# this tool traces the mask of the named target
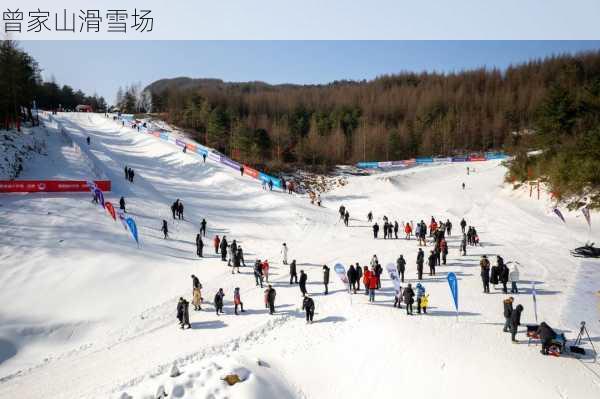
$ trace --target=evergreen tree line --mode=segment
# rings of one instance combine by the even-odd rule
[[[7,129],[16,125],[17,120],[33,120],[32,110],[35,102],[38,108],[50,110],[74,110],[77,105],[82,104],[91,105],[94,110],[102,112],[106,109],[106,103],[103,97],[86,95],[80,90],[75,90],[67,85],[59,86],[54,81],[44,82],[41,77],[41,71],[37,62],[28,54],[17,46],[16,42],[3,39],[0,43],[0,128]]]
[[[578,54],[554,56],[508,67],[505,71],[484,68],[454,73],[404,73],[382,76],[370,81],[338,81],[325,85],[271,85],[260,82],[226,83],[219,80],[182,78],[161,80],[150,85],[144,90],[150,92],[152,109],[171,123],[194,132],[200,142],[214,147],[238,160],[252,164],[264,164],[278,168],[291,165],[328,165],[369,160],[381,161],[406,159],[418,156],[445,155],[491,150],[516,148],[521,142],[520,137],[535,130],[546,131],[547,126],[538,126],[549,97],[558,85],[576,98],[600,78],[600,52],[587,52]],[[579,122],[573,122],[570,131],[579,129]]]

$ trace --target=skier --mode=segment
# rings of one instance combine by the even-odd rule
[[[223,289],[219,288],[218,292],[215,295],[214,300],[214,304],[217,317],[220,313],[224,315],[223,306],[223,299],[225,295]]]
[[[375,291],[378,287],[378,278],[375,270],[373,269],[372,268],[368,283],[369,302],[375,302]]]
[[[439,248],[441,252],[442,257],[442,261],[443,265],[446,265],[447,259],[448,249],[446,240],[443,238],[442,238],[439,243]]]
[[[196,237],[197,256],[199,257],[203,257],[203,247],[204,245],[200,233],[198,233]]]
[[[167,221],[163,219],[162,224],[161,231],[162,231],[164,235],[164,239],[167,239],[168,237],[168,225]]]
[[[289,267],[290,281],[290,285],[294,283],[298,284],[298,280],[296,268],[296,261],[297,260],[293,259]]]
[[[358,262],[357,262],[355,267],[356,273],[356,280],[357,290],[359,291],[361,290],[360,286],[360,282],[362,277],[363,271]]]
[[[398,273],[401,279],[401,283],[404,283],[404,277],[406,262],[402,255],[400,255],[396,263]]]
[[[398,239],[398,235],[399,225],[397,221],[395,221],[394,224],[393,228],[394,230],[395,239]]]
[[[513,264],[509,273],[509,280],[511,283],[511,294],[519,294],[517,284],[519,280],[519,270],[517,264],[515,264],[517,263]]]
[[[512,311],[511,316],[511,341],[514,343],[518,343],[517,339],[516,341],[516,336],[518,328],[520,324],[520,320],[521,314],[523,310],[523,306],[520,304],[516,306],[516,308]]]
[[[483,285],[484,293],[489,293],[490,275],[490,263],[486,255],[483,255],[480,261],[481,275]]]
[[[371,211],[370,210],[367,216],[367,218],[369,223],[372,222],[373,216],[373,215]]]
[[[374,238],[376,239],[378,238],[379,226],[376,221],[376,223],[372,226],[373,230]]]
[[[357,274],[356,270],[352,264],[351,264],[346,274],[348,279],[349,285],[349,290],[356,294],[356,284]]]
[[[423,250],[419,247],[418,251],[416,263],[417,265],[417,270],[418,280],[422,280],[423,270],[424,258],[424,254]]]
[[[207,154],[206,153],[202,153],[203,161],[204,164],[206,161]]]
[[[344,223],[346,227],[348,227],[349,219],[349,213],[346,209],[344,216]]]
[[[503,313],[505,320],[504,326],[503,328],[503,332],[508,332],[510,331],[511,321],[511,316],[513,309],[513,304],[514,298],[511,296],[503,301]]]
[[[306,295],[307,292],[306,287],[307,279],[307,275],[302,269],[300,272],[299,287],[301,292],[303,296]]]
[[[275,310],[275,304],[276,290],[270,285],[269,285],[267,290],[267,294],[266,295],[269,308],[269,312],[271,315],[274,314]]]
[[[421,283],[417,283],[416,288],[415,286],[416,291],[417,307],[417,313],[421,315],[422,304],[422,300],[425,295],[425,289]],[[426,314],[426,309],[425,312]]]
[[[308,325],[308,323],[312,324],[314,315],[315,305],[313,299],[311,298],[307,295],[305,295],[303,300],[302,309],[303,310],[305,310],[306,314],[306,322]]]
[[[204,238],[205,236],[206,238],[206,227],[207,223],[205,219],[203,218],[201,223],[200,232]]]
[[[281,251],[282,257],[282,262],[285,266],[286,265],[288,264],[287,259],[288,261],[288,248],[286,244],[287,243],[283,243]]]
[[[405,233],[406,234],[405,239],[410,240],[411,235],[412,231],[412,229],[409,223],[407,222],[404,229]]]
[[[237,286],[234,290],[234,311],[235,315],[238,315],[238,306],[240,306],[241,312],[245,312],[243,306],[243,302],[241,301],[240,288],[238,287]]]
[[[123,196],[121,196],[119,202],[119,206],[121,210],[123,210],[124,213],[126,213],[126,205],[125,200]]]
[[[260,259],[255,260],[254,270],[254,274],[256,283],[256,287],[260,285],[260,288],[263,288],[262,282],[263,284],[262,265]]]
[[[430,271],[429,275],[431,276],[435,276],[436,256],[434,252],[435,251],[430,251],[430,254],[428,258],[428,264]],[[418,289],[418,284],[417,287]]]
[[[191,325],[189,321],[189,302],[184,299],[181,296],[177,305],[177,317],[179,320],[181,330],[182,329],[184,329],[186,325],[191,329]]]
[[[218,235],[217,234],[213,240],[213,243],[215,251],[215,254],[217,254],[219,253],[220,243],[220,239]]]
[[[463,234],[465,234],[465,229],[467,224],[464,218],[463,218],[460,223],[461,229]]]
[[[262,270],[262,274],[266,282],[269,283],[269,270],[270,266],[269,265],[268,260],[264,259],[266,260],[261,264]]]
[[[339,208],[339,209],[340,220],[344,220],[342,219],[344,218],[346,209],[344,205],[341,205]]]
[[[226,259],[228,244],[225,236],[224,235],[220,243],[221,259],[222,261],[226,261]]]
[[[194,310],[197,311],[201,310],[201,300],[202,302],[201,292],[202,286],[199,280],[194,274],[191,275],[193,286],[192,304],[194,305]]]
[[[329,281],[330,269],[327,265],[323,265],[323,283],[325,288],[324,295],[327,295],[328,293],[328,287]]]
[[[414,302],[414,298],[415,294],[413,289],[410,283],[409,283],[406,289],[403,290],[403,299],[406,305],[407,316],[408,315],[412,315],[413,313],[413,308],[412,306]]]

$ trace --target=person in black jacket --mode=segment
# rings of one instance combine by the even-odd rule
[[[555,339],[557,335],[553,329],[546,323],[542,322],[538,328],[536,332],[539,336],[542,343],[542,348],[540,352],[544,355],[548,355],[548,350],[551,344],[553,339]]]
[[[227,254],[227,250],[228,244],[225,236],[224,235],[220,243],[221,256],[221,260],[224,261],[226,261]]]
[[[270,285],[268,286],[267,295],[267,300],[269,307],[269,312],[271,315],[274,314],[275,310],[275,306],[276,290]]]
[[[206,227],[207,223],[205,219],[202,219],[200,230],[200,234],[202,234],[202,236],[206,237]]]
[[[303,296],[307,294],[306,285],[307,281],[307,277],[306,273],[302,270],[300,272],[299,287]]]
[[[297,260],[293,259],[289,266],[290,280],[290,285],[294,283],[298,284],[298,280],[296,266],[296,261]]]
[[[413,310],[412,306],[414,302],[414,299],[415,293],[410,283],[409,283],[407,287],[404,289],[402,294],[404,302],[405,302],[406,306],[407,315],[411,315],[413,314]]]
[[[163,220],[161,230],[162,231],[164,235],[164,239],[167,239],[168,237],[168,224],[166,220]]]
[[[356,280],[357,290],[360,291],[360,282],[362,278],[363,271],[358,262],[357,261],[355,269],[356,271]]]
[[[121,210],[126,213],[126,205],[125,200],[123,196],[121,196],[119,201],[119,205]]]
[[[223,304],[224,292],[222,288],[221,287],[215,295],[214,300],[214,304],[217,316],[221,313],[221,314],[225,313],[223,311]]]
[[[508,294],[507,284],[509,280],[509,268],[505,265],[502,257],[498,256],[497,259],[497,263],[499,267],[499,279],[502,284],[502,289],[504,294]]]
[[[180,329],[184,329],[186,325],[191,329],[191,325],[189,321],[189,302],[184,299],[181,296],[177,305],[177,317],[180,323]]]
[[[197,256],[199,257],[203,257],[203,247],[204,245],[200,233],[198,233],[196,237]]]
[[[512,311],[511,316],[511,340],[514,344],[519,342],[515,339],[517,332],[518,327],[520,324],[520,320],[521,314],[523,310],[523,306],[520,304],[516,306],[516,308]]]
[[[480,274],[482,281],[484,293],[489,293],[490,291],[489,287],[490,283],[490,263],[486,255],[483,255],[480,261],[480,267],[481,271]]]
[[[429,275],[431,276],[435,276],[435,268],[437,260],[437,257],[434,251],[430,251],[430,254],[428,258],[428,264],[430,271]]]
[[[328,293],[328,287],[329,281],[330,269],[327,265],[323,265],[323,282],[325,289],[324,295],[327,295]]]
[[[260,259],[255,260],[254,270],[254,274],[256,282],[256,286],[260,286],[260,288],[263,288],[263,278],[262,265]]]
[[[373,226],[373,230],[374,238],[376,239],[378,238],[379,226],[376,222]]]
[[[418,280],[422,280],[423,270],[424,257],[424,253],[422,249],[420,248],[419,247],[418,251],[416,263],[417,264],[417,268]]]
[[[463,234],[465,234],[465,229],[467,224],[464,218],[463,218],[460,223],[461,229]]]
[[[508,332],[510,331],[511,319],[511,315],[513,311],[513,303],[514,299],[513,297],[509,297],[503,301],[503,313],[505,320],[505,322],[503,330],[504,332]]]
[[[352,264],[351,264],[347,272],[347,276],[349,284],[349,290],[351,290],[355,295],[356,291],[356,284],[357,274],[356,270]]]
[[[303,300],[302,309],[303,310],[305,310],[306,314],[306,323],[313,323],[313,321],[315,306],[313,299],[306,295],[305,295]]]
[[[402,255],[400,255],[398,259],[396,264],[398,273],[400,277],[402,283],[404,283],[404,276],[406,264],[406,262]]]

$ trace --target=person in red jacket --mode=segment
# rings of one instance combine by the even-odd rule
[[[431,218],[430,229],[430,237],[432,237],[435,232],[436,231],[438,226],[437,223],[433,217]]]
[[[375,273],[373,269],[370,273],[368,283],[369,298],[369,302],[374,302],[375,300],[375,290],[378,288],[379,278]]]
[[[213,241],[215,250],[216,255],[217,254],[219,254],[220,240],[219,236],[217,235],[216,235]]]
[[[371,278],[371,270],[370,272],[367,266],[364,266],[363,278],[363,282],[365,287],[365,295],[368,295],[369,291],[369,282]]]
[[[406,236],[405,238],[409,241],[412,233],[412,228],[408,222],[407,222],[404,230],[405,232]]]

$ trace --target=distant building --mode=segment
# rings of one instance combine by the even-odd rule
[[[93,112],[93,110],[91,106],[90,105],[86,105],[80,104],[81,105],[77,105],[75,110],[78,112]]]

